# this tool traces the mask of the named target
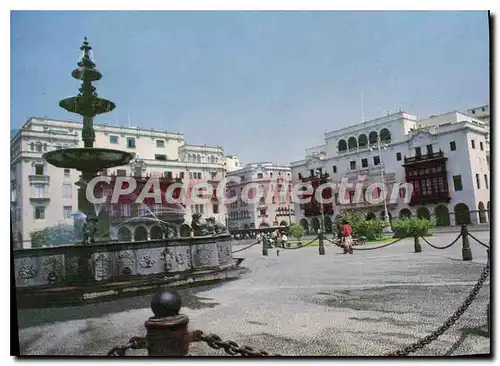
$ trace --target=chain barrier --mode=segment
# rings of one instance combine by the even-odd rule
[[[233,254],[238,252],[243,251],[250,248],[251,247],[252,247],[262,242],[262,240],[260,240],[256,241],[256,242],[249,245],[245,247],[231,252]]]
[[[353,250],[361,251],[372,250],[383,248],[396,243],[402,240],[407,238],[409,236],[404,236],[406,237],[397,238],[397,239],[393,241],[382,245],[377,247],[367,248],[361,248],[353,247]]]
[[[436,246],[431,243],[423,236],[421,236],[424,242],[433,248],[438,249],[446,249],[450,247],[456,243],[462,236],[462,232],[460,232],[456,239],[451,242],[450,244],[443,247]]]
[[[146,349],[146,337],[141,337],[135,336],[131,338],[127,344],[120,346],[116,346],[111,349],[107,354],[107,356],[114,356],[121,357],[126,356],[126,351],[130,349]]]
[[[361,251],[372,250],[383,248],[396,243],[402,240],[407,238],[410,235],[401,238],[397,238],[397,239],[393,241],[382,245],[377,247],[365,248],[363,248],[352,246],[352,249],[355,250]],[[335,242],[328,239],[326,239],[326,240],[335,245],[341,248],[343,248],[345,247],[340,244]]]
[[[430,334],[422,338],[416,342],[399,350],[386,353],[384,356],[406,356],[420,349],[421,349],[435,340],[456,323],[473,302],[488,277],[490,268],[490,263],[488,262],[482,272],[478,281],[468,296],[459,308],[455,312],[452,316],[451,316],[437,329]]]
[[[260,350],[255,350],[251,347],[247,346],[240,346],[235,342],[230,340],[226,341],[223,341],[222,338],[215,334],[204,335],[203,331],[197,330],[195,333],[195,339],[198,341],[202,341],[212,348],[217,350],[222,348],[228,354],[232,356],[237,356],[237,355],[249,357],[256,357],[277,356],[281,356],[277,354],[270,354],[266,351]]]
[[[475,240],[481,245],[487,248],[490,248],[490,246],[482,242],[474,236],[469,232],[467,232],[469,236],[473,238]]]
[[[307,243],[300,246],[294,247],[277,247],[278,249],[293,250],[300,249],[306,247],[310,245],[317,240],[318,240],[319,236],[318,236]]]

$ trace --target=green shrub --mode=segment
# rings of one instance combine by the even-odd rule
[[[305,235],[305,231],[301,224],[293,224],[290,229],[290,235],[294,237],[298,240]]]
[[[354,236],[364,236],[369,241],[373,241],[381,238],[383,229],[386,225],[385,221],[379,218],[377,218],[370,220],[366,220],[365,216],[357,212],[346,210],[337,215],[334,221],[334,226],[337,232],[340,229],[342,221],[345,220],[352,226]]]
[[[392,227],[394,232],[394,236],[398,238],[409,236],[418,235],[428,235],[431,229],[435,226],[435,222],[422,218],[417,218],[413,217],[411,218],[407,218],[395,220],[392,223]]]

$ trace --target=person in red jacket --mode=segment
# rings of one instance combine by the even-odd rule
[[[344,221],[342,228],[342,237],[344,249],[344,254],[353,254],[353,250],[352,247],[353,243],[352,234],[352,228],[350,224],[346,221]]]

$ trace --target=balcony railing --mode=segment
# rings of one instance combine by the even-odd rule
[[[301,180],[303,182],[307,182],[317,180],[321,180],[330,178],[328,173],[322,173],[324,174],[311,176],[306,177],[302,177]]]
[[[50,181],[50,176],[46,175],[29,175],[29,182],[32,183],[47,183],[47,185]]]
[[[412,157],[406,158],[405,156],[404,160],[405,164],[407,164],[416,163],[433,159],[440,159],[445,158],[444,156],[444,152],[440,151],[439,152],[431,153]]]

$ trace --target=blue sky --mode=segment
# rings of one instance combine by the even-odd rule
[[[85,35],[90,39],[97,67],[105,75],[96,85],[98,94],[117,103],[116,112],[98,116],[96,122],[127,125],[130,112],[132,125],[185,133],[188,143],[222,145],[228,154],[237,154],[246,162],[266,160],[284,164],[303,158],[305,148],[323,143],[323,132],[361,122],[361,93],[363,93],[365,120],[382,116],[386,110],[397,111],[400,104],[405,111],[422,116],[463,109],[489,103],[489,49],[488,16],[486,12],[65,12],[13,12],[11,18],[11,128],[19,127],[31,116],[78,121],[80,116],[68,113],[57,105],[61,98],[77,94],[78,82],[70,76],[80,54],[79,48]]]

